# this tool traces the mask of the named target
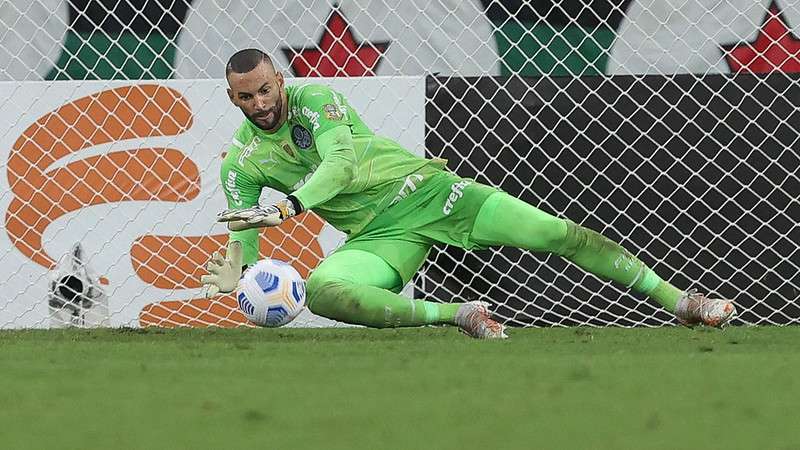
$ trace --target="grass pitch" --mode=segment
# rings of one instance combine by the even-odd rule
[[[674,328],[652,329],[545,329],[511,330],[511,339],[501,342],[472,341],[450,328],[387,330],[344,329],[128,330],[0,331],[0,449],[237,449],[241,448],[318,449],[495,449],[800,448],[798,409],[800,394],[800,328],[760,327],[719,330]]]

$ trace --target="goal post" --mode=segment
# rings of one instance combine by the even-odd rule
[[[242,116],[227,100],[223,63],[238,48],[257,47],[269,52],[290,83],[323,82],[344,93],[369,126],[423,156],[445,158],[454,172],[500,188],[549,212],[588,226],[623,244],[659,274],[680,288],[696,288],[735,300],[740,313],[737,324],[792,324],[800,322],[800,63],[800,6],[781,0],[672,1],[614,0],[521,1],[505,0],[446,0],[395,2],[357,0],[280,2],[272,0],[147,2],[136,0],[36,0],[0,2],[0,113],[0,203],[4,220],[0,237],[0,328],[83,326],[246,326],[233,296],[201,299],[198,280],[211,253],[224,247],[227,233],[213,218],[225,206],[219,179],[219,163]],[[558,257],[505,248],[474,252],[436,246],[405,293],[440,301],[481,300],[493,302],[497,316],[514,326],[662,326],[676,323],[655,304],[619,286],[603,282]],[[345,237],[312,213],[261,236],[262,255],[287,260],[306,277]],[[307,313],[292,326],[340,326]]]

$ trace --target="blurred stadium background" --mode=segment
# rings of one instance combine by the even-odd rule
[[[549,211],[592,227],[629,247],[666,279],[681,287],[694,287],[735,299],[741,311],[737,324],[792,324],[800,321],[799,139],[800,5],[784,0],[578,0],[529,2],[506,0],[367,1],[183,0],[13,0],[0,3],[0,159],[5,176],[0,181],[5,233],[0,238],[0,328],[82,326],[235,326],[245,324],[232,297],[199,299],[199,277],[209,254],[225,245],[225,232],[212,218],[225,205],[218,181],[220,157],[241,118],[225,97],[224,62],[237,49],[256,46],[272,54],[279,68],[296,83],[317,77],[343,91],[377,131],[393,137],[420,154],[447,158],[453,171],[502,188]],[[435,250],[407,293],[439,299],[483,299],[496,303],[498,316],[513,326],[585,325],[658,326],[673,323],[671,317],[623,289],[600,282],[560,260],[508,249],[470,253],[445,247]],[[306,276],[343,238],[312,214],[263,235],[262,254],[288,260]],[[307,314],[295,326],[337,325]]]

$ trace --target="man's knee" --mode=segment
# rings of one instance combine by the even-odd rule
[[[582,251],[590,250],[596,252],[602,251],[606,247],[617,245],[598,232],[591,229],[574,223],[574,222],[567,220],[567,233],[560,244],[556,253],[569,259]]]
[[[569,220],[566,220],[566,233],[559,242],[554,243],[554,253],[561,256],[568,257],[575,254],[580,246],[580,242],[584,235],[578,230],[582,227]]]
[[[374,320],[363,320],[365,314],[370,317],[370,313],[364,309],[370,307],[362,302],[357,294],[358,285],[350,281],[341,279],[334,276],[328,276],[324,272],[311,275],[307,282],[307,307],[314,314],[330,319],[382,328],[382,322]]]

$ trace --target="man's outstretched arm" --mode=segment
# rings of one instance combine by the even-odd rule
[[[237,227],[238,223],[230,223],[229,227],[230,231],[227,251],[224,257],[215,252],[206,267],[209,274],[200,278],[207,298],[220,293],[233,292],[236,288],[244,266],[253,264],[258,260],[259,250],[259,230],[246,227]],[[247,174],[235,167],[233,163],[224,162],[221,171],[221,181],[229,208],[244,208],[257,205],[261,191],[261,186],[248,177]]]
[[[321,136],[316,144],[322,160],[318,168],[303,186],[275,204],[264,207],[257,205],[247,208],[232,208],[229,201],[229,209],[219,214],[218,221],[228,223],[229,229],[235,232],[243,232],[256,228],[277,226],[287,219],[327,201],[334,197],[347,187],[353,179],[356,164],[351,132],[348,127],[342,126],[330,130]]]

